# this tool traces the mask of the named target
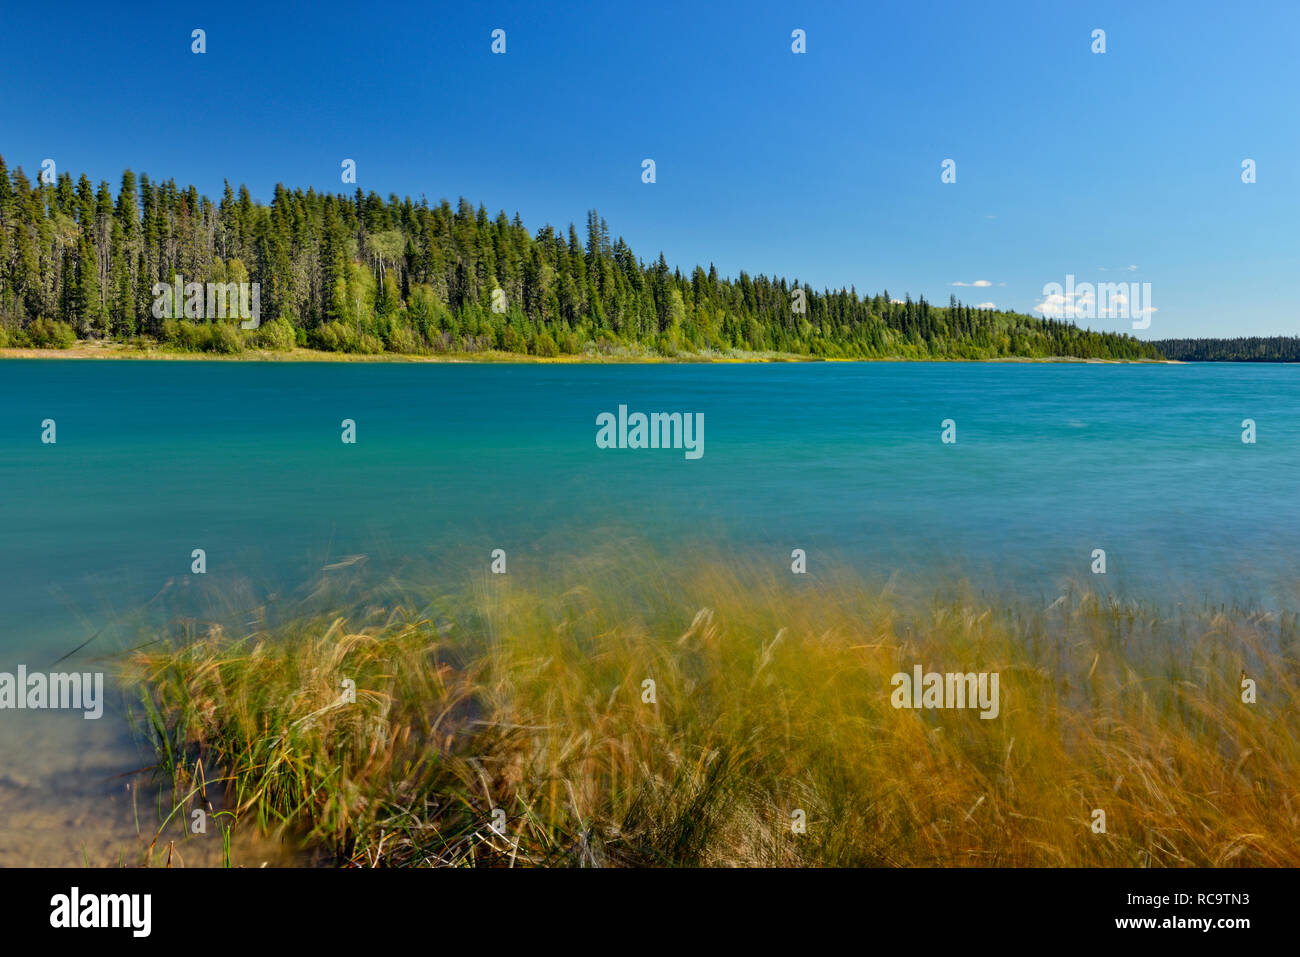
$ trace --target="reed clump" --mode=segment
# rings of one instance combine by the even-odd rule
[[[1030,609],[991,602],[961,588],[919,601],[845,575],[817,578],[709,562],[614,561],[602,556],[536,574],[489,575],[439,598],[388,583],[340,615],[309,615],[249,635],[192,634],[135,652],[126,671],[176,805],[198,805],[215,787],[238,822],[304,841],[333,863],[361,866],[508,865],[977,866],[1300,866],[1300,737],[1296,625],[1293,616],[1204,609],[1167,615],[1077,589]],[[999,715],[987,721],[974,709],[897,709],[891,705],[892,675],[924,671],[998,673]],[[1243,673],[1257,686],[1257,701],[1243,702]]]

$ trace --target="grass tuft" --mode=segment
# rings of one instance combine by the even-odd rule
[[[1047,608],[1009,608],[964,594],[913,602],[846,576],[813,579],[705,562],[689,567],[642,559],[636,573],[602,555],[538,575],[485,576],[449,599],[390,584],[356,602],[348,615],[309,615],[236,639],[214,629],[135,652],[126,668],[176,804],[199,803],[217,786],[234,820],[302,840],[335,864],[361,866],[523,865],[1286,866],[1300,865],[1300,726],[1295,622],[1291,616],[1207,609],[1170,616],[1075,589]],[[976,710],[895,710],[890,677],[918,664],[927,671],[1000,673],[1000,715],[983,721]],[[1242,671],[1258,683],[1258,703],[1242,703]],[[1106,833],[1093,833],[1093,809],[1106,812]],[[806,812],[806,834],[791,831],[796,808]],[[505,834],[493,830],[495,810],[505,811]]]

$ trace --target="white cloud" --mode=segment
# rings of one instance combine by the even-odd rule
[[[1033,307],[1033,311],[1041,313],[1045,317],[1055,319],[1073,318],[1075,313],[1075,306],[1072,298],[1062,294],[1050,294]]]
[[[993,302],[984,302],[976,305],[976,308],[983,309],[992,309],[997,308]]]
[[[991,281],[981,279],[970,283],[962,282],[960,281],[949,283],[953,286],[964,287],[972,287],[981,288],[993,285]]]
[[[1158,310],[1154,307],[1142,304],[1143,292],[1150,296],[1149,285],[1135,283],[1103,283],[1099,284],[1085,283],[1073,290],[1064,290],[1060,293],[1049,293],[1032,309],[1047,318],[1072,320],[1101,318],[1115,319],[1142,318]],[[1129,295],[1130,290],[1136,295],[1137,303],[1131,302]],[[1052,284],[1058,289],[1063,288],[1058,284]]]

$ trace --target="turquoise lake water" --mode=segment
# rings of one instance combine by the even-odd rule
[[[144,604],[171,578],[189,576],[192,549],[205,549],[209,575],[239,574],[268,589],[291,588],[340,555],[436,557],[440,549],[505,550],[516,560],[542,560],[618,530],[674,549],[724,545],[745,560],[787,563],[793,547],[879,575],[958,571],[1029,595],[1053,597],[1070,575],[1132,596],[1273,602],[1290,596],[1300,524],[1300,427],[1295,366],[1039,364],[520,365],[0,360],[0,604],[7,612],[0,648],[73,647],[113,614]],[[624,403],[630,410],[703,413],[704,456],[689,461],[681,450],[597,449],[595,417]],[[1108,554],[1105,581],[1089,572],[1094,547]],[[341,420],[357,422],[357,444],[341,442]],[[44,419],[56,420],[57,444],[40,442]],[[942,420],[956,421],[957,443],[941,443]],[[1241,442],[1244,418],[1256,420],[1257,443]]]
[[[749,365],[551,365],[50,360],[0,360],[0,672],[43,667],[166,591],[166,614],[182,612],[194,548],[206,550],[207,583],[239,580],[260,595],[299,588],[333,560],[367,554],[377,575],[389,563],[453,553],[480,556],[484,570],[493,548],[506,548],[515,569],[626,536],[684,554],[713,551],[788,569],[792,547],[805,549],[811,562],[845,563],[870,577],[949,581],[959,577],[1047,604],[1071,581],[1161,603],[1222,601],[1294,608],[1300,512],[1300,434],[1294,366],[1194,365],[822,363]],[[690,461],[680,449],[598,449],[596,417],[623,404],[631,411],[702,413],[704,456]],[[60,766],[15,736],[19,716],[0,711],[0,755],[18,786],[38,795]],[[1095,548],[1106,549],[1107,575],[1089,573]],[[58,723],[65,733],[96,740],[79,721]],[[343,419],[356,421],[356,444],[340,441]],[[940,442],[944,419],[956,421],[957,443]],[[45,419],[56,420],[57,443],[40,441]],[[1242,443],[1242,420],[1256,422],[1257,442]]]

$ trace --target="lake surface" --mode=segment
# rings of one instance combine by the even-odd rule
[[[1300,512],[1299,369],[1293,366],[1209,365],[818,363],[750,365],[549,365],[152,361],[0,360],[0,672],[43,668],[95,635],[101,636],[61,669],[131,642],[114,624],[155,605],[169,616],[184,611],[194,548],[207,553],[203,588],[241,581],[253,597],[299,588],[332,561],[366,554],[376,573],[409,557],[478,556],[485,570],[493,548],[506,549],[512,564],[547,561],[620,535],[684,554],[709,551],[788,568],[793,547],[807,551],[811,573],[820,562],[851,566],[870,577],[946,582],[961,578],[1047,604],[1070,582],[1161,603],[1226,601],[1294,609]],[[140,763],[119,732],[120,707],[98,723],[0,710],[0,865],[15,802],[35,808],[69,772],[100,782],[115,761]],[[598,449],[596,417],[628,410],[703,414],[703,457],[691,460],[682,449]],[[1106,575],[1089,572],[1097,547],[1106,551]],[[356,444],[341,442],[343,419],[356,422]],[[1254,419],[1258,441],[1242,443],[1243,419]],[[56,421],[56,444],[40,441],[46,418]],[[956,422],[956,444],[940,441],[945,419]],[[97,801],[119,785],[83,785]]]

